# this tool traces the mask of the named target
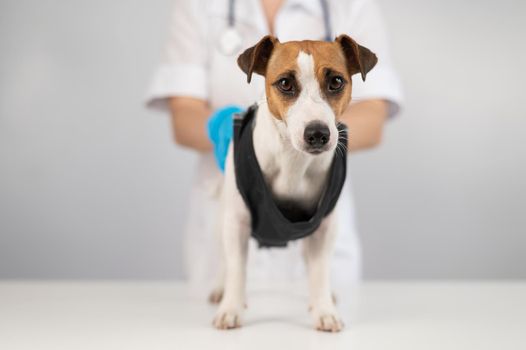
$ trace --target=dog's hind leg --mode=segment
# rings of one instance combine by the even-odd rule
[[[338,315],[331,292],[329,270],[330,258],[336,230],[336,222],[334,214],[330,214],[322,223],[318,230],[304,240],[305,257],[308,274],[310,293],[310,310],[314,319],[316,329],[321,331],[336,332],[340,331],[343,325]]]
[[[223,256],[220,260],[219,265],[220,263],[217,279],[215,286],[209,295],[208,300],[211,304],[219,304],[221,301],[223,297],[224,291],[224,280],[225,276],[224,269],[224,259]]]
[[[222,232],[222,225],[221,221],[222,215],[220,212],[215,227],[216,238],[220,254],[220,256],[218,260],[218,264],[216,280],[213,288],[209,295],[208,300],[211,304],[219,304],[221,301],[224,293],[225,265],[224,249],[223,248],[221,230]]]

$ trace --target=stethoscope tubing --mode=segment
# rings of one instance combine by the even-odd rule
[[[319,0],[323,15],[325,35],[324,38],[325,41],[332,41],[332,30],[330,14],[329,7],[327,0]],[[228,11],[228,27],[232,29],[235,27],[235,4],[236,0],[229,0]]]

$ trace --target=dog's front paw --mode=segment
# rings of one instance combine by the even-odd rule
[[[224,330],[227,329],[232,329],[241,327],[241,313],[242,307],[224,307],[221,305],[213,321],[213,325],[215,328]]]
[[[344,326],[336,311],[326,311],[313,309],[312,312],[315,324],[316,330],[328,332],[338,332],[342,330]]]

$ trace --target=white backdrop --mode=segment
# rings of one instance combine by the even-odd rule
[[[3,0],[0,4],[0,277],[63,278],[168,278],[180,276],[180,231],[186,212],[186,197],[195,159],[192,153],[177,148],[172,144],[168,119],[142,108],[142,98],[158,58],[166,30],[170,1]],[[366,277],[373,278],[526,278],[526,214],[526,108],[522,100],[524,93],[526,50],[525,3],[520,1],[385,0],[381,1],[391,34],[394,57],[406,87],[407,103],[403,113],[389,124],[381,149],[352,156],[351,164],[364,249]]]

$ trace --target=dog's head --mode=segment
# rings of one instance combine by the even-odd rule
[[[245,50],[238,58],[238,66],[246,73],[249,84],[253,73],[257,73],[265,77],[266,96],[269,109],[274,117],[283,121],[293,147],[300,151],[316,154],[336,149],[338,139],[337,120],[346,109],[351,99],[352,84],[351,76],[359,72],[364,81],[367,74],[375,65],[377,61],[376,55],[366,48],[358,44],[347,35],[340,35],[333,42],[313,41],[296,41],[281,43],[274,36],[265,36],[256,45]]]

